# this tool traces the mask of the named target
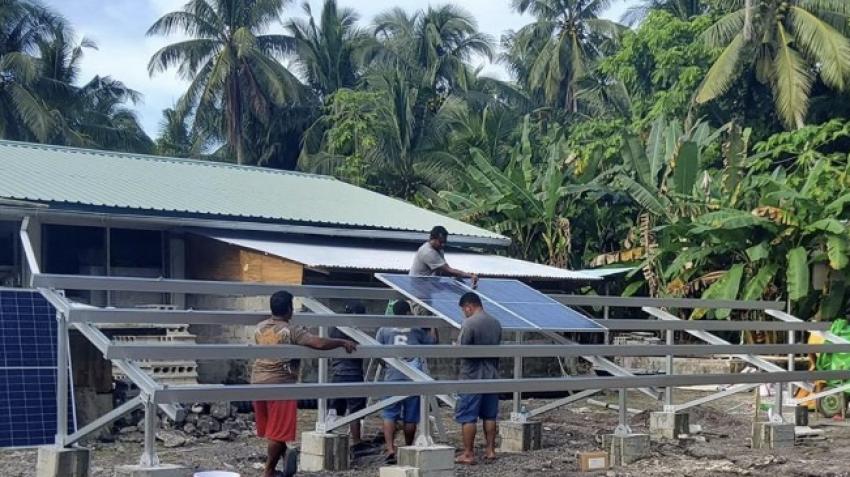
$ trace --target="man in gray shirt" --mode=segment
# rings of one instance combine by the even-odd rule
[[[458,399],[455,412],[455,420],[462,425],[464,452],[457,458],[456,463],[471,465],[475,463],[474,444],[478,419],[482,419],[485,438],[485,459],[495,459],[495,444],[499,406],[498,394],[461,394]],[[458,339],[458,344],[462,346],[479,345],[501,345],[502,328],[500,322],[485,312],[480,298],[476,293],[468,292],[461,297],[459,303],[465,317]],[[465,381],[470,380],[495,379],[499,378],[499,358],[463,358],[460,364],[460,380]]]
[[[330,360],[331,370],[331,383],[359,383],[364,381],[363,360],[350,358],[334,358]],[[329,400],[329,409],[334,409],[338,417],[341,417],[358,412],[366,407],[367,402],[366,398],[358,397],[356,398],[338,398]],[[356,453],[363,451],[365,447],[361,437],[361,423],[358,419],[349,425],[352,450]],[[345,305],[345,314],[365,314],[366,310],[364,305],[358,301]],[[335,327],[329,331],[329,337],[336,339],[350,339],[344,334]]]
[[[413,262],[409,271],[409,276],[435,276],[440,275],[471,279],[473,288],[477,285],[478,278],[476,274],[469,273],[455,269],[449,266],[445,259],[443,250],[447,242],[448,236],[448,231],[442,226],[436,226],[431,230],[429,240],[422,245],[416,253]]]

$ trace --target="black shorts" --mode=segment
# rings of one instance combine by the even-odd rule
[[[330,399],[328,403],[329,409],[335,409],[337,416],[343,416],[357,412],[365,408],[367,402],[366,398],[339,398],[335,399]],[[363,376],[351,375],[344,375],[342,376],[332,376],[331,381],[333,383],[356,383],[363,382],[364,380]]]

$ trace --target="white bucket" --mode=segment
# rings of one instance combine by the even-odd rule
[[[199,472],[194,473],[194,477],[240,477],[240,474],[234,472],[226,471],[205,471]]]

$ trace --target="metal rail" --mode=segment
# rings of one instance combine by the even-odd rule
[[[443,380],[431,382],[403,382],[304,384],[278,385],[172,386],[157,392],[154,399],[158,403],[235,401],[255,399],[260,400],[309,399],[321,394],[324,398],[371,397],[401,395],[431,395],[438,393],[508,393],[519,387],[528,392],[580,391],[590,389],[629,389],[643,387],[689,386],[713,384],[778,383],[806,380],[850,380],[850,371],[783,371],[766,373],[680,375],[671,376],[661,375],[622,377],[596,377],[478,380]]]
[[[125,291],[164,293],[180,293],[234,296],[251,296],[270,295],[277,291],[285,290],[298,297],[375,300],[403,299],[402,295],[389,289],[365,287],[342,287],[319,285],[303,285],[222,281],[189,280],[181,279],[117,277],[51,274],[39,274],[33,277],[34,284],[38,287],[71,290]]]
[[[714,345],[709,344],[693,345],[584,345],[574,346],[552,345],[513,345],[509,344],[486,346],[420,345],[398,346],[373,344],[361,346],[349,355],[343,350],[322,351],[295,345],[266,345],[204,344],[182,345],[152,343],[110,345],[105,352],[106,359],[147,360],[199,360],[268,359],[273,358],[292,359],[351,358],[355,359],[432,358],[505,358],[516,357],[529,358],[552,357],[615,356],[708,356],[721,355],[747,356],[752,360],[755,355],[823,353],[850,353],[850,345],[840,344],[776,344],[734,345],[730,344]]]
[[[69,314],[70,323],[127,324],[180,324],[255,325],[268,317],[268,312],[212,311],[200,310],[170,310],[148,309],[109,308],[71,307]],[[437,328],[456,328],[443,319],[435,316],[406,316],[384,315],[294,313],[293,323],[309,327],[344,327],[349,326],[367,328],[404,325],[410,327]]]
[[[580,295],[552,294],[551,297],[565,305],[576,306],[631,308],[653,307],[660,308],[688,309],[701,308],[747,310],[785,310],[785,302],[725,300],[672,298],[626,297],[595,295]]]
[[[741,353],[735,353],[734,356],[745,361],[762,370],[772,372],[787,371],[781,367],[745,351]],[[687,333],[702,340],[711,345],[718,346],[731,345],[728,341],[703,331],[688,330]],[[644,307],[643,310],[661,320],[670,321],[681,321],[679,318],[665,311],[656,308],[648,307]],[[812,386],[807,383],[801,381],[799,382],[794,382],[794,384],[808,391],[812,391]],[[793,351],[777,351],[780,353],[795,352]],[[798,351],[804,353],[807,351]],[[810,351],[814,353],[819,351]]]

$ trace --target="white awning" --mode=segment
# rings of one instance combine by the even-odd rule
[[[405,272],[409,270],[417,245],[396,246],[343,239],[336,240],[314,239],[303,239],[287,236],[213,230],[202,230],[200,234],[225,243],[262,252],[299,263],[310,269],[323,270],[343,270]],[[568,270],[501,256],[480,254],[448,249],[445,254],[447,262],[454,268],[483,276],[536,279],[594,281],[603,278],[596,274]]]

